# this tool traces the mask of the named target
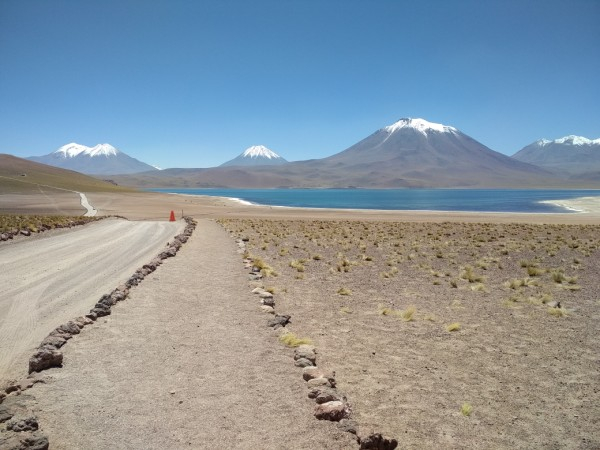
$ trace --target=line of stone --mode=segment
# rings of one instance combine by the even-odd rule
[[[130,289],[137,285],[148,275],[156,270],[165,259],[175,256],[182,246],[192,234],[196,226],[197,222],[190,217],[185,217],[186,226],[182,234],[176,235],[166,248],[151,261],[140,268],[122,285],[113,290],[110,294],[105,294],[85,316],[81,316],[57,327],[43,340],[29,361],[29,376],[23,380],[7,387],[4,391],[0,391],[0,423],[6,422],[6,432],[0,431],[0,448],[9,448],[13,450],[47,450],[49,446],[48,438],[37,432],[39,425],[36,417],[32,416],[21,419],[12,419],[17,413],[10,408],[2,404],[8,396],[20,394],[42,380],[37,373],[55,367],[62,367],[63,355],[61,349],[73,335],[79,334],[84,327],[93,323],[100,317],[110,315],[112,306],[128,297]],[[7,432],[13,432],[12,436],[6,436]]]
[[[307,384],[308,390],[308,397],[316,402],[313,414],[319,420],[326,420],[337,422],[339,429],[354,435],[361,449],[394,450],[398,444],[397,440],[385,437],[378,433],[373,433],[366,436],[360,436],[358,432],[358,424],[352,418],[351,406],[346,396],[337,389],[334,371],[324,370],[317,366],[317,350],[313,345],[301,344],[294,349],[294,365],[302,369],[302,375]],[[275,301],[273,293],[269,292],[262,287],[255,287],[251,292],[259,297],[261,310],[273,316],[267,320],[267,326],[276,330],[284,328],[291,322],[291,315],[277,314],[275,310]],[[260,268],[255,265],[253,259],[244,258],[243,262],[246,269],[250,270],[249,281],[262,281],[263,275]],[[238,250],[239,254],[246,254],[246,238],[237,239]]]

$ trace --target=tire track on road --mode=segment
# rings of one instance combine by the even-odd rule
[[[93,306],[100,296],[110,291],[117,285],[124,282],[135,270],[158,254],[169,240],[183,229],[185,222],[131,222],[113,219],[105,219],[57,236],[42,236],[38,239],[15,242],[2,247],[0,251],[0,272],[2,279],[0,286],[0,383],[26,375],[28,358],[31,351],[55,327],[85,313]]]

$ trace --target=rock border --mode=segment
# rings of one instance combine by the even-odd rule
[[[361,436],[357,422],[352,418],[352,408],[345,394],[337,389],[334,371],[322,369],[317,363],[317,349],[312,345],[302,344],[295,348],[293,358],[295,366],[302,368],[302,376],[308,388],[308,397],[316,402],[313,413],[316,419],[337,422],[338,428],[355,436],[360,449],[387,450],[395,450],[399,444],[396,439],[385,437],[378,433]],[[275,299],[273,293],[267,291],[262,287],[254,287],[251,292],[258,296],[261,310],[273,316],[267,322],[267,326],[276,330],[285,328],[287,324],[291,323],[291,316],[286,314],[277,314],[275,308]],[[250,282],[261,282],[263,278],[260,268],[254,265],[254,259],[243,257],[244,268],[249,270],[248,278]],[[246,246],[247,238],[238,238],[236,242],[238,246],[238,253],[245,255],[247,250]]]
[[[165,250],[160,253],[151,261],[135,271],[124,284],[116,288],[110,294],[104,294],[87,314],[71,320],[55,328],[40,344],[29,360],[29,375],[21,381],[11,384],[0,391],[0,424],[6,422],[6,430],[0,429],[0,448],[36,450],[45,450],[49,448],[48,438],[39,433],[37,420],[34,416],[14,418],[21,415],[17,410],[7,405],[1,405],[7,397],[19,395],[39,382],[44,382],[39,373],[47,369],[57,367],[62,367],[63,359],[62,347],[75,335],[79,334],[84,327],[92,324],[100,317],[110,315],[113,306],[128,297],[131,288],[138,285],[145,277],[156,270],[164,260],[175,256],[192,234],[196,227],[197,223],[195,219],[187,216],[183,218],[186,223],[184,231],[174,237]]]

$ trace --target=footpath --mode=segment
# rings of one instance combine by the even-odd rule
[[[130,292],[128,299],[112,308],[112,315],[100,318],[65,346],[63,367],[44,371],[46,383],[38,383],[26,393],[35,397],[35,410],[42,432],[48,437],[51,449],[93,448],[98,449],[350,449],[358,447],[352,435],[339,430],[334,422],[314,420],[314,401],[307,398],[307,389],[299,368],[294,366],[291,350],[279,343],[272,329],[266,325],[270,316],[261,311],[248,283],[248,276],[234,240],[217,224],[210,220],[199,220],[196,230],[175,258],[171,258]]]

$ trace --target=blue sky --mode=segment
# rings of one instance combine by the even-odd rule
[[[27,156],[46,154],[71,141],[91,146],[106,142],[143,161],[163,167],[211,167],[229,160],[251,145],[264,144],[290,161],[330,156],[403,117],[417,117],[453,126],[495,150],[509,155],[539,138],[553,139],[570,134],[600,138],[600,0],[405,1],[397,0],[217,0],[211,1],[153,0],[0,0],[0,153]]]

